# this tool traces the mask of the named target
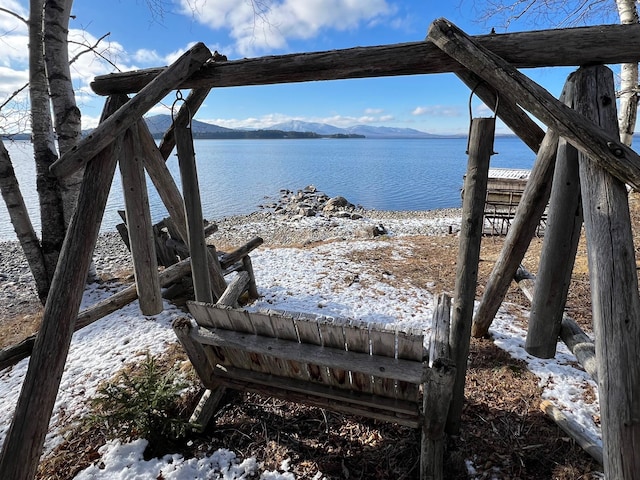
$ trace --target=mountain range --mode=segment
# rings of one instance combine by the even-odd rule
[[[243,138],[256,137],[252,135],[247,135],[251,132],[263,132],[257,137],[264,138],[276,138],[275,132],[289,133],[294,132],[300,135],[292,135],[298,138],[311,138],[332,136],[337,137],[396,138],[434,138],[440,136],[408,128],[380,127],[365,125],[360,125],[344,128],[338,127],[324,123],[307,122],[295,120],[276,124],[259,130],[231,129],[193,119],[191,129],[196,138]],[[145,118],[151,132],[155,137],[162,136],[172,123],[171,115],[157,115]],[[276,137],[278,138],[287,138],[287,135]]]

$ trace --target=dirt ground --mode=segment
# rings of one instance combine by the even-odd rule
[[[416,479],[419,468],[419,432],[408,428],[298,405],[250,394],[232,393],[215,423],[181,451],[186,455],[204,453],[233,444],[239,457],[256,456],[265,461],[265,467],[275,469],[287,458],[291,459],[292,472],[299,478],[311,478],[319,469],[327,479]],[[540,391],[537,378],[527,370],[524,363],[513,359],[488,339],[472,339],[460,436],[450,438],[446,456],[447,479],[469,479],[464,461],[471,459],[476,470],[475,478],[572,480],[598,478],[600,467],[563,432],[540,411]],[[440,237],[414,237],[410,239],[414,254],[405,261],[389,260],[391,256],[357,258],[365,268],[380,268],[422,287],[426,279],[433,283],[433,290],[453,292],[458,245],[458,237],[452,235]],[[80,431],[56,450],[56,456],[42,463],[38,479],[68,479],[98,457],[97,449],[104,441],[103,431]],[[580,244],[566,310],[587,332],[591,332],[591,307],[585,242],[583,237]],[[14,342],[37,326],[37,308],[29,308],[17,313],[16,322],[4,322],[0,337]],[[500,237],[483,238],[477,295],[481,295],[489,274],[504,242]],[[532,242],[523,263],[531,272],[536,273],[542,240],[536,238]],[[637,194],[631,194],[633,237],[638,238],[640,211]],[[507,301],[529,308],[528,302],[513,283],[507,295]],[[170,364],[184,355],[178,349],[169,353],[166,362]],[[185,414],[191,411],[197,398],[194,394],[184,405]],[[15,332],[14,324],[20,324],[21,332]]]

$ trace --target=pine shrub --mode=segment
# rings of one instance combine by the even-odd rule
[[[107,435],[112,438],[119,438],[127,441],[138,438],[147,438],[151,450],[158,451],[178,440],[184,438],[197,426],[180,417],[180,406],[181,394],[189,384],[176,368],[163,371],[151,355],[147,354],[146,358],[138,370],[123,370],[116,377],[99,388],[97,396],[91,401],[95,411],[90,417],[90,421],[95,424],[100,424],[107,429]]]

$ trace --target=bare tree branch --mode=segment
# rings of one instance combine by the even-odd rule
[[[29,85],[28,81],[27,83],[14,92],[1,104],[0,105],[0,111],[16,97],[29,86]]]
[[[112,33],[108,32],[100,37],[93,45],[89,45],[86,43],[69,40],[68,39],[68,43],[86,47],[85,49],[79,52],[69,61],[69,65],[71,65],[76,61],[83,55],[91,52],[95,55],[103,60],[113,66],[116,70],[121,71],[119,67],[111,60],[105,56],[102,52],[98,51],[98,47],[101,41],[108,37]]]
[[[0,12],[2,12],[12,16],[23,22],[26,25],[28,25],[28,20],[24,18],[16,13],[10,10],[3,7],[0,7]]]

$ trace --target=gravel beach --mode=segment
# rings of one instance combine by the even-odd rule
[[[244,216],[226,217],[216,221],[219,230],[207,239],[223,252],[240,246],[259,235],[264,241],[263,247],[280,247],[295,246],[300,247],[323,241],[371,238],[374,230],[381,226],[388,235],[397,236],[424,235],[444,235],[458,233],[460,226],[461,209],[442,209],[425,211],[387,211],[365,210],[361,211],[362,218],[355,220],[346,218],[318,216],[296,218],[266,211],[260,211]],[[0,241],[0,323],[16,315],[34,313],[40,309],[32,276],[18,242],[14,241]],[[113,231],[99,235],[94,255],[94,262],[98,276],[108,277],[133,269],[128,250],[118,234]]]

